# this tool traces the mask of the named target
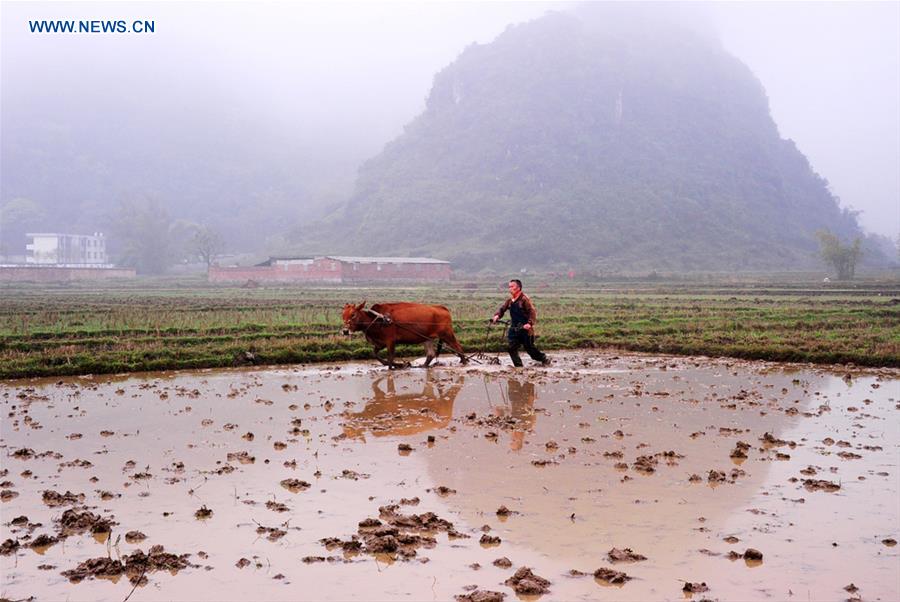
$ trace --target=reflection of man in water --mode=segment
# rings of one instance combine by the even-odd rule
[[[525,433],[533,428],[536,421],[536,416],[534,412],[534,404],[536,400],[536,390],[533,382],[528,381],[520,382],[515,379],[511,378],[507,380],[508,407],[495,408],[496,414],[501,417],[507,415],[516,419],[516,424],[511,433],[510,449],[518,451],[523,447]]]

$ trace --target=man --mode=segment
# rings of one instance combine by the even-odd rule
[[[509,281],[508,285],[510,296],[491,319],[492,323],[496,323],[509,309],[511,322],[508,332],[508,351],[514,366],[519,367],[523,365],[518,351],[522,345],[532,359],[539,362],[543,365],[549,364],[549,360],[545,354],[534,346],[534,324],[536,320],[536,311],[532,302],[522,291],[522,284],[520,280],[514,279]]]

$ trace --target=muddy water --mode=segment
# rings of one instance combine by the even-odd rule
[[[684,600],[683,582],[705,583],[710,590],[694,599],[900,600],[898,548],[889,542],[900,537],[898,466],[900,455],[900,373],[891,370],[851,372],[751,362],[683,358],[568,354],[547,369],[462,368],[455,365],[390,373],[361,364],[260,371],[214,371],[6,383],[2,386],[2,540],[19,540],[19,550],[2,557],[2,598],[52,600],[122,600],[135,588],[130,600],[318,600],[449,599],[473,586],[517,596],[504,582],[522,565],[552,582],[544,599]],[[411,501],[393,512],[408,515],[432,512],[454,526],[409,531],[435,540],[406,553],[345,552],[322,545],[322,538],[351,539],[365,518],[379,518],[379,507]],[[150,571],[136,588],[126,575],[72,582],[61,573],[90,558],[122,558],[157,544],[194,564],[180,571]],[[57,535],[62,512],[74,506],[115,521],[111,534],[72,534],[50,547],[28,547],[40,534]],[[46,490],[85,496],[73,505],[48,506],[41,498]],[[613,586],[592,576],[602,566],[626,572],[632,580]],[[629,548],[647,560],[615,564],[606,557],[611,548]],[[831,482],[840,488],[832,491],[806,489],[804,480]],[[728,558],[749,548],[762,552],[762,561]],[[146,540],[129,544],[125,532],[144,532]],[[279,484],[287,478],[305,482],[290,489]],[[512,562],[506,569],[492,564],[503,556]],[[194,515],[204,507],[213,513],[203,519]],[[860,588],[855,595],[844,590],[851,582]],[[485,533],[500,543],[481,543]],[[746,458],[730,457],[741,447]],[[22,515],[29,524],[11,524]]]

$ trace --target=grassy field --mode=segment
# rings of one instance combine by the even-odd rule
[[[360,335],[340,336],[340,310],[346,302],[408,300],[445,304],[451,309],[458,337],[468,352],[503,350],[502,327],[487,331],[486,322],[506,293],[495,285],[464,284],[414,288],[305,288],[259,289],[217,288],[166,281],[150,281],[99,290],[70,286],[19,286],[0,289],[0,378],[232,366],[251,363],[268,365],[372,358],[370,347]],[[823,285],[680,283],[626,283],[541,285],[527,290],[539,308],[539,346],[545,349],[597,348],[792,361],[900,367],[900,283],[855,284],[852,288]],[[411,354],[421,354],[421,346],[405,350]]]

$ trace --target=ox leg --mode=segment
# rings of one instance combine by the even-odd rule
[[[423,367],[428,367],[435,358],[436,357],[435,348],[435,343],[431,340],[426,340],[423,344],[425,348],[426,352],[426,358]]]
[[[390,369],[395,369],[405,367],[405,366],[395,363],[395,344],[392,342],[387,344],[387,364]]]
[[[378,355],[380,351],[385,347],[382,346],[373,346],[373,353],[376,360],[378,360],[381,364],[386,366],[390,364],[387,362]]]
[[[460,358],[461,364],[467,364],[468,360],[462,347],[451,330],[451,331],[441,336],[441,338],[458,356]]]

